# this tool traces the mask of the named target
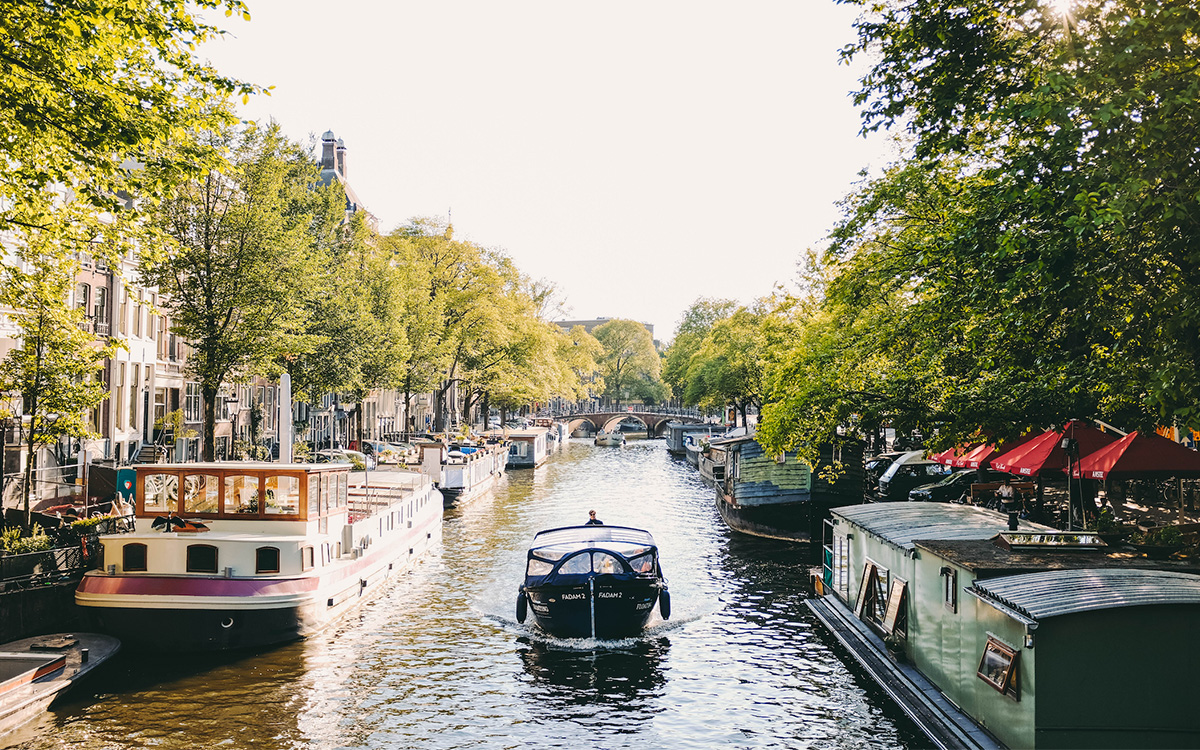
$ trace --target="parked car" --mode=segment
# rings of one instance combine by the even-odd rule
[[[909,491],[918,486],[930,483],[950,473],[950,468],[933,460],[925,458],[923,450],[914,450],[906,453],[896,459],[880,477],[878,484],[878,496],[881,501],[894,501],[907,500]]]
[[[992,470],[984,470],[983,479],[979,478],[979,471],[975,469],[964,469],[955,472],[936,482],[919,486],[909,491],[908,498],[911,501],[940,502],[950,502],[969,492],[971,485],[978,482],[998,482],[1011,477],[1008,473]]]
[[[313,455],[313,463],[355,463],[352,457],[363,464],[369,470],[373,470],[378,466],[375,458],[355,450],[337,448],[339,449],[327,449],[316,451]]]
[[[891,465],[896,459],[905,454],[898,451],[882,453],[865,459],[866,481],[867,486],[873,492],[877,490],[879,478]]]

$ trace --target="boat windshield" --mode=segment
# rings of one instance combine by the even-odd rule
[[[585,525],[546,530],[535,535],[532,547],[537,548],[567,543],[579,545],[609,547],[609,542],[619,542],[649,546],[654,546],[654,539],[649,532],[631,527],[596,525]]]
[[[626,558],[632,558],[644,554],[653,548],[642,544],[637,544],[621,542],[598,544],[583,542],[573,542],[534,548],[530,551],[532,555],[550,561],[557,561],[570,554],[586,549],[599,548],[619,555]]]

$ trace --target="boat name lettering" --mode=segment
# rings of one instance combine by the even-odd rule
[[[565,593],[560,595],[560,598],[565,601],[566,600],[580,600],[586,598],[586,594],[582,593]]]
[[[652,602],[646,602],[644,603],[638,603],[635,609],[638,611],[649,609],[652,605]]]
[[[598,598],[621,598],[622,594],[619,592],[608,592],[602,591],[597,594]]]

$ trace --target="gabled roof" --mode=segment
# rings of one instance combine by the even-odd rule
[[[1040,572],[976,581],[969,591],[984,601],[1006,607],[1034,620],[1074,613],[1124,607],[1172,604],[1200,604],[1200,575],[1160,570],[1126,569],[1079,569]]]

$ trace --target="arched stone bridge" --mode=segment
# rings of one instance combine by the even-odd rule
[[[648,437],[660,437],[664,434],[666,424],[671,421],[702,424],[705,420],[697,416],[641,411],[614,411],[608,412],[565,414],[557,416],[557,420],[567,423],[571,434],[586,422],[596,430],[613,431],[623,419],[631,418],[641,422],[645,426]]]

